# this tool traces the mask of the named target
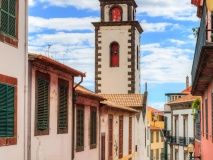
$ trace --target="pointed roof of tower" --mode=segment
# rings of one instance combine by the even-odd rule
[[[115,4],[128,3],[133,3],[131,4],[135,6],[135,8],[137,8],[137,4],[136,4],[135,0],[98,0],[101,2],[111,4]]]

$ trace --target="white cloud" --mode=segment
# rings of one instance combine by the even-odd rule
[[[31,7],[35,5],[36,4],[35,0],[29,0],[28,3],[29,6]]]
[[[99,7],[100,5],[98,0],[93,0],[89,1],[85,0],[39,0],[40,2],[50,4],[48,5],[58,6],[65,7],[69,6],[73,6],[79,9],[87,9],[98,10],[101,8]]]
[[[138,5],[137,12],[140,13],[145,13],[149,16],[153,17],[157,17],[161,16],[166,18],[184,21],[184,20],[191,21],[198,21],[198,19],[196,16],[196,7],[195,7],[191,4],[189,0],[181,0],[177,2],[178,1],[170,0],[151,0],[153,1],[147,0],[135,0]],[[46,6],[48,5],[65,7],[69,6],[73,6],[77,8],[78,9],[88,9],[97,11],[100,10],[100,2],[97,0],[85,1],[87,0],[77,0],[79,1],[73,0],[38,0]]]
[[[180,40],[174,39],[170,39],[167,41],[171,41],[169,42],[174,43],[179,46],[187,43],[188,42]]]
[[[141,64],[141,73],[142,81],[143,81],[156,84],[172,82],[170,83],[180,83],[184,82],[183,76],[184,77],[191,74],[190,73],[192,64],[192,59],[190,59],[190,57],[193,53],[193,51],[188,49],[184,49],[176,47],[163,47],[159,44],[157,43],[153,43],[155,44],[151,44],[141,45],[141,50],[143,57],[142,55]]]
[[[82,30],[94,30],[94,28],[91,22],[95,22],[99,21],[99,18],[97,17],[92,17],[74,18],[53,18],[47,19],[40,17],[29,16],[29,32],[38,32],[49,29],[58,31],[62,31],[67,30],[65,31]]]
[[[142,21],[141,22],[141,26],[142,26],[144,31],[147,32],[162,32],[166,31],[166,29],[170,27],[170,29],[172,29],[176,27],[178,25],[174,24],[165,22],[155,23],[149,23],[145,20],[144,20]]]
[[[178,1],[170,0],[155,0],[149,1],[151,0],[146,0],[140,1],[142,0],[136,0],[136,1],[138,5],[138,10],[137,8],[138,13],[145,13],[149,16],[153,17],[157,17],[161,16],[170,19],[185,21],[185,20],[190,21],[198,21],[198,19],[196,16],[196,7],[195,7],[191,4],[189,0],[181,0],[177,2]]]

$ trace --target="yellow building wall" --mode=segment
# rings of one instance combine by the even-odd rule
[[[147,119],[150,125],[150,139],[151,137],[150,146],[150,153],[153,152],[153,159],[157,159],[157,156],[160,160],[160,155],[163,151],[164,145],[164,140],[162,136],[161,138],[161,132],[163,131],[164,127],[164,120],[163,122],[164,116],[158,114],[156,110],[152,111],[154,110],[152,108],[148,108]],[[156,129],[157,128],[153,129],[151,128],[153,127],[158,127],[157,131]],[[158,143],[157,140],[157,133],[158,131]],[[156,154],[158,149],[158,157]],[[153,136],[152,135],[153,133]],[[152,139],[153,138],[153,141]]]

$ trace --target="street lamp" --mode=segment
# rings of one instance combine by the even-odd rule
[[[189,159],[192,160],[193,157],[194,159],[197,158],[201,159],[201,156],[192,157],[192,153],[194,152],[194,145],[190,143],[187,148],[189,155],[190,153]]]

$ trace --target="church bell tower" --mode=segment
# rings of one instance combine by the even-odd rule
[[[135,20],[135,17],[137,5],[134,0],[99,0],[101,9],[101,21],[92,23],[95,27],[95,92],[105,94],[135,94],[140,93],[140,35],[143,31],[138,21]]]

